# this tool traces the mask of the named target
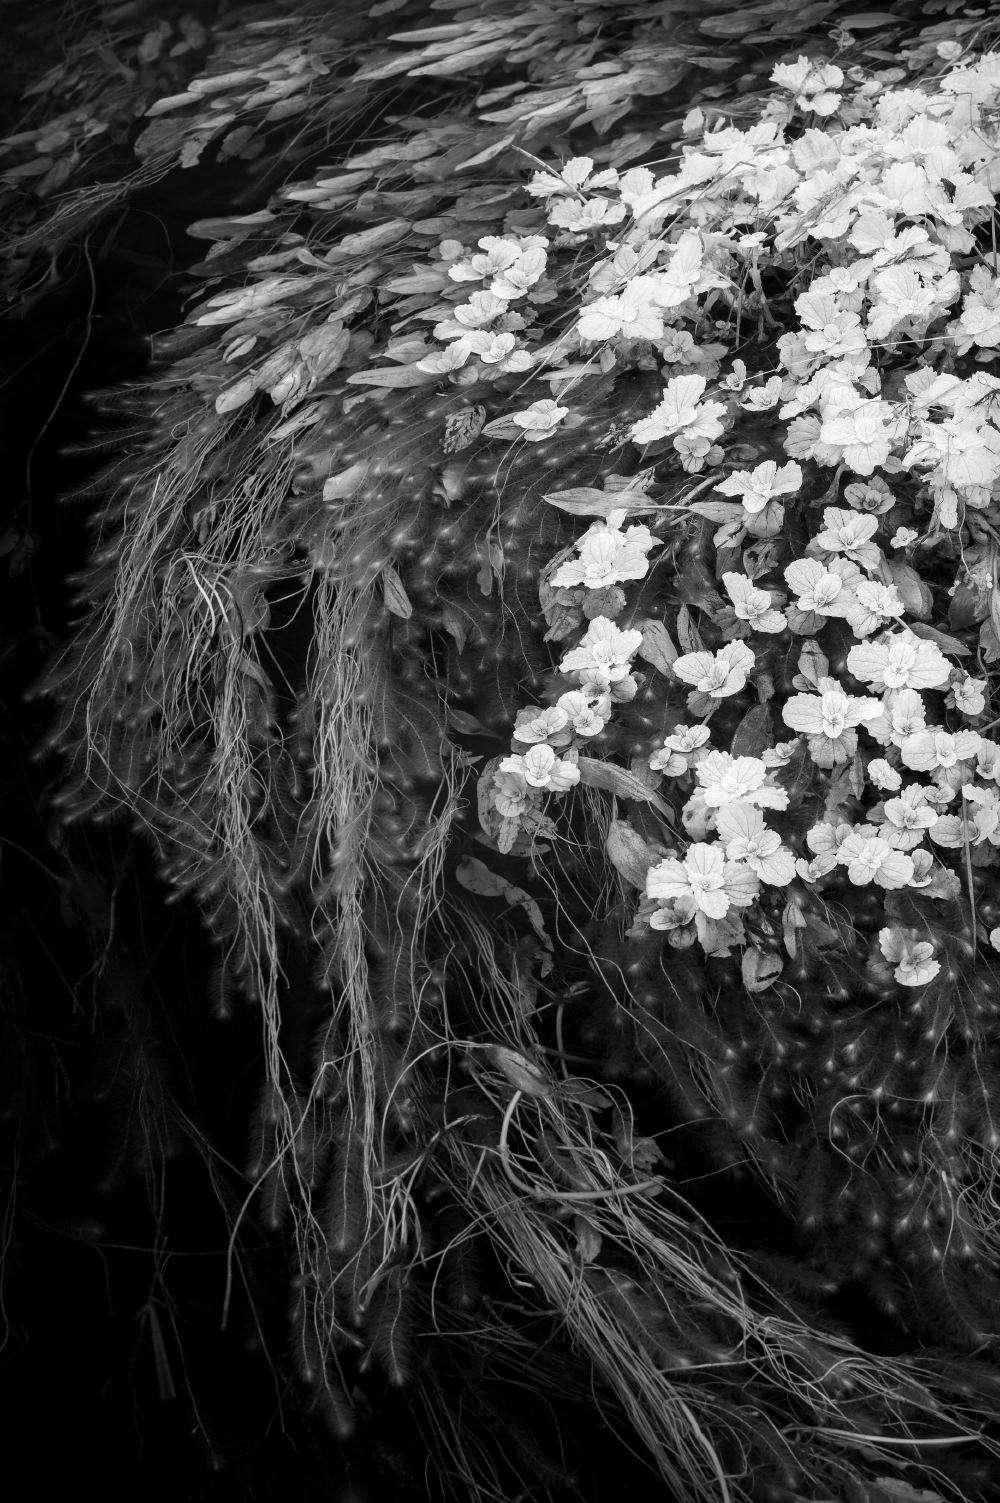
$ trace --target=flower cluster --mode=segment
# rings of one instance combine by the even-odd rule
[[[561,655],[564,692],[518,716],[514,754],[499,764],[496,809],[534,808],[542,792],[562,793],[580,779],[580,746],[592,760],[614,746],[612,723],[643,684],[663,705],[664,731],[629,771],[676,798],[684,844],[649,866],[642,913],[678,947],[698,941],[712,955],[746,944],[750,912],[782,888],[789,904],[840,885],[952,897],[968,869],[1000,863],[1000,744],[988,739],[989,681],[964,665],[1000,662],[1000,537],[993,514],[1000,499],[1000,380],[979,367],[1000,349],[1000,280],[984,248],[1000,175],[1000,57],[991,54],[944,72],[933,87],[893,89],[900,72],[871,77],[803,57],[774,69],[775,97],[748,131],[720,125],[683,144],[678,169],[659,178],[647,167],[599,170],[585,157],[534,175],[527,190],[544,208],[550,239],[512,237],[454,256],[448,276],[485,285],[434,332],[461,342],[463,318],[504,335],[541,281],[580,299],[565,337],[538,339],[531,379],[553,379],[553,395],[505,418],[532,439],[574,420],[573,383],[591,372],[662,370],[661,399],[619,433],[636,447],[646,480],[622,488],[552,570],[548,584],[590,621],[583,638]],[[714,589],[700,577],[693,610],[652,587],[652,570],[679,557],[670,544],[687,521],[714,551]],[[880,931],[878,962],[903,986],[926,985],[939,970],[927,941],[890,922]],[[747,315],[776,329],[773,366],[754,372],[696,333],[737,331]],[[751,755],[728,750],[735,706],[764,730]],[[596,248],[585,277],[560,281],[561,249]],[[810,791],[811,825],[788,818],[791,782]],[[710,478],[685,496],[682,476],[707,471]]]

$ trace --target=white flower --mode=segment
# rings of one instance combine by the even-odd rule
[[[453,261],[448,270],[449,279],[456,281],[480,281],[492,276],[517,262],[521,249],[517,242],[503,238],[487,236],[477,241],[482,253]]]
[[[898,791],[902,785],[902,780],[898,771],[885,759],[877,758],[871,760],[868,764],[867,771],[869,778],[876,788],[882,791],[893,792]]]
[[[868,344],[857,313],[840,311],[833,298],[827,298],[827,302],[831,305],[829,321],[819,327],[804,334],[802,340],[804,349],[811,354],[822,354],[829,359],[842,358],[868,350]]]
[[[990,931],[989,938],[990,944],[995,950],[1000,951],[1000,926],[994,928]]]
[[[870,514],[880,515],[891,509],[895,502],[895,497],[884,480],[878,476],[873,476],[871,480],[864,482],[853,482],[845,487],[844,498],[853,509]]]
[[[985,780],[1000,781],[1000,745],[985,738],[981,738],[977,756],[977,772],[980,778]]]
[[[921,438],[904,455],[902,462],[908,468],[916,464],[928,464],[934,466],[927,476],[928,480],[961,490],[976,486],[991,486],[1000,476],[1000,433],[988,422],[977,428],[966,415],[956,415],[939,423],[921,422]]]
[[[961,817],[954,815],[941,815],[931,832],[931,838],[935,844],[950,849],[960,849],[965,846],[977,844],[983,837],[977,829],[975,821],[966,814]]]
[[[769,769],[762,759],[754,757],[733,757],[729,752],[711,751],[699,760],[695,773],[707,808],[721,808],[737,803],[781,809],[786,809],[788,802],[787,792],[770,784],[768,780]]]
[[[653,753],[649,760],[649,765],[653,771],[660,771],[669,776],[680,776],[686,773],[710,738],[710,732],[707,726],[701,725],[690,727],[677,725],[672,734],[665,737],[662,748]]]
[[[856,636],[862,637],[882,629],[905,614],[905,607],[894,585],[886,585],[870,580],[862,580],[854,588],[853,597],[844,613],[847,621]]]
[[[853,885],[866,885],[872,882],[889,890],[899,889],[909,884],[914,872],[913,862],[908,855],[896,849],[879,836],[853,831],[839,847],[838,862],[847,868],[847,875]]]
[[[766,411],[776,406],[780,399],[782,383],[780,375],[774,375],[766,380],[761,386],[749,388],[742,393],[738,405],[744,410],[750,412],[757,412]]]
[[[706,385],[705,377],[694,374],[672,377],[667,383],[661,401],[649,416],[634,423],[630,435],[637,444],[650,443],[667,436],[684,434],[688,439],[704,441],[707,445],[722,433],[722,424],[719,420],[725,410],[723,404],[711,402],[698,406]]]
[[[854,831],[854,826],[845,822],[835,826],[828,822],[822,822],[810,828],[806,835],[806,844],[825,872],[832,871],[839,863],[840,851],[845,841]]]
[[[877,719],[867,723],[867,730],[880,744],[901,747],[905,738],[925,728],[926,714],[922,698],[914,689],[888,691],[883,698],[883,712]]]
[[[638,682],[630,672],[623,673],[621,677],[612,679],[606,669],[591,667],[577,671],[577,676],[580,687],[584,692],[596,696],[605,696],[613,703],[628,703],[634,698],[638,690]]]
[[[569,717],[564,710],[557,707],[541,709],[531,707],[519,710],[513,736],[515,740],[531,744],[542,743],[561,737],[566,740],[564,734],[569,724]]]
[[[465,337],[454,340],[443,349],[434,351],[416,362],[416,369],[429,374],[447,374],[464,366],[472,353]]]
[[[565,715],[569,724],[576,735],[586,738],[599,734],[603,730],[611,712],[610,697],[606,695],[592,696],[580,690],[573,690],[565,692],[557,699],[555,709]]]
[[[613,187],[618,181],[617,170],[608,169],[593,175],[594,162],[591,157],[573,157],[565,163],[558,175],[548,172],[536,172],[527,187],[527,191],[534,196],[549,197],[555,194],[565,194],[568,189],[576,191],[601,187]]]
[[[935,311],[936,291],[922,280],[915,267],[907,265],[892,265],[883,269],[874,279],[871,295],[872,303],[867,322],[867,332],[874,341],[884,340],[899,323],[907,319],[926,319]]]
[[[488,291],[477,291],[471,294],[467,303],[458,305],[453,309],[454,319],[464,330],[482,329],[507,311],[507,302]],[[439,325],[434,330],[436,336]]]
[[[802,91],[812,71],[812,64],[806,56],[801,54],[795,63],[776,64],[770,76],[770,81],[795,93]]]
[[[530,246],[521,250],[514,261],[499,269],[491,284],[490,290],[494,295],[510,301],[524,297],[545,272],[547,256],[545,248],[540,246]]]
[[[507,332],[499,333],[483,330],[473,330],[461,342],[485,364],[494,365],[501,371],[514,373],[524,371],[532,365],[534,359],[527,350],[517,348],[514,334]]]
[[[530,805],[532,794],[527,785],[522,772],[515,770],[502,771],[499,766],[493,778],[492,793],[493,804],[502,817],[510,819],[518,819]]]
[[[565,791],[579,782],[580,774],[578,766],[571,760],[559,758],[553,748],[544,744],[533,745],[524,755],[513,755],[502,760],[499,765],[499,772],[512,773],[522,776],[529,787],[558,792]]]
[[[848,671],[861,681],[883,689],[911,688],[916,690],[937,688],[947,682],[952,669],[938,647],[907,630],[892,634],[887,634],[879,641],[868,641],[851,648],[847,661]]]
[[[796,101],[802,109],[824,116],[834,113],[841,100],[835,91],[841,88],[845,79],[843,73],[837,65],[813,62],[801,55],[795,64],[777,64],[770,75],[772,81],[796,94]]]
[[[523,431],[523,436],[527,441],[536,442],[546,437],[562,420],[568,414],[569,408],[559,406],[553,399],[538,399],[527,408],[509,415],[512,422]]]
[[[685,230],[673,247],[669,262],[663,267],[642,278],[643,290],[660,309],[667,309],[678,306],[690,296],[701,276],[702,268],[703,248],[700,234],[695,230]]]
[[[890,542],[890,546],[894,549],[898,549],[908,547],[918,539],[919,535],[917,531],[911,528],[905,527],[898,527]]]
[[[880,399],[864,400],[854,394],[852,405],[839,407],[832,415],[824,416],[820,431],[821,442],[839,450],[844,463],[857,473],[866,476],[871,475],[877,466],[884,465],[889,456],[892,441],[900,425],[900,420],[894,417],[888,404]]]
[[[770,771],[789,765],[795,752],[801,743],[799,737],[793,737],[786,741],[777,743],[773,747],[763,750],[762,759]]]
[[[646,893],[648,897],[672,902],[681,901],[711,918],[722,919],[731,907],[744,907],[749,905],[757,894],[757,878],[747,867],[726,860],[722,845],[699,842],[690,846],[683,861],[669,858],[650,868],[646,880]]]
[[[829,768],[852,757],[857,748],[856,726],[880,716],[882,706],[874,699],[847,695],[832,679],[824,677],[819,682],[820,692],[813,694],[798,694],[788,697],[782,709],[783,719],[790,728],[807,735],[810,754],[817,765]]]
[[[844,617],[853,601],[852,587],[862,579],[858,567],[846,559],[832,558],[827,566],[814,559],[795,560],[784,569],[784,578],[797,596],[796,605],[799,610],[825,616]]]
[[[638,630],[621,630],[607,617],[599,616],[593,619],[579,645],[563,657],[559,666],[562,672],[593,670],[609,684],[624,679],[628,674],[630,662],[642,643],[642,633]]]
[[[935,977],[940,969],[940,963],[934,958],[934,946],[932,942],[921,939],[917,930],[886,927],[879,931],[879,944],[883,957],[894,966],[894,978],[902,984],[909,986],[923,985]]]
[[[578,322],[577,331],[581,339],[593,341],[605,340],[616,337],[656,340],[664,335],[663,313],[634,284],[619,294],[600,298],[582,309]]]
[[[961,713],[971,718],[981,715],[985,708],[985,694],[987,686],[986,680],[965,676],[953,685],[952,690],[955,705]]]
[[[933,828],[939,817],[935,809],[927,802],[925,790],[919,784],[911,784],[906,787],[898,797],[885,802],[883,811],[885,823],[881,832],[882,836],[897,849],[908,851],[920,843],[925,832]]]
[[[825,551],[843,555],[859,566],[869,571],[877,570],[880,562],[880,550],[871,542],[878,528],[878,517],[862,512],[827,506],[824,510],[824,529],[814,538],[815,546]]]
[[[726,572],[722,577],[722,582],[733,605],[735,616],[751,625],[755,631],[772,634],[782,631],[787,625],[785,615],[771,607],[771,596],[769,592],[758,589],[746,575]]]
[[[577,542],[578,559],[565,562],[552,574],[552,584],[558,587],[570,587],[581,584],[591,589],[601,589],[620,582],[644,577],[648,569],[647,554],[657,544],[647,526],[633,525],[623,531],[622,526],[626,516],[626,509],[615,509],[609,513],[606,521],[594,522]]]
[[[548,214],[548,222],[555,226],[573,233],[581,233],[607,225],[618,223],[626,216],[625,204],[606,198],[596,197],[583,202],[573,198],[555,198]]]
[[[901,749],[901,755],[904,765],[915,771],[929,771],[956,766],[958,762],[969,760],[977,755],[980,739],[978,732],[967,730],[952,734],[939,729],[932,728],[918,731],[904,739]]]
[[[731,373],[720,380],[720,385],[730,391],[739,392],[745,387],[747,380],[747,367],[741,359],[736,358],[733,362],[733,369]]]
[[[722,809],[716,819],[717,831],[725,846],[727,860],[744,863],[765,885],[786,886],[795,876],[795,859],[791,851],[783,845],[777,833],[765,827],[763,816],[758,809],[747,804],[737,803]]]
[[[705,651],[682,655],[672,664],[672,670],[676,676],[712,699],[720,699],[740,692],[745,686],[748,674],[755,664],[755,656],[744,642],[731,642],[715,653]]]
[[[721,493],[733,497],[739,497],[745,510],[752,515],[761,512],[775,496],[798,492],[802,483],[802,470],[796,462],[790,461],[779,468],[775,460],[767,460],[752,471],[737,470],[715,488]]]

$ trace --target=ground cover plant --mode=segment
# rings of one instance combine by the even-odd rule
[[[331,1437],[330,1455],[383,1457],[343,1486],[470,1498],[592,1496],[579,1453],[598,1424],[628,1494],[686,1500],[985,1500],[997,1474],[1000,839],[1000,532],[1000,283],[994,229],[1000,155],[1000,17],[978,8],[566,3],[390,3],[189,13],[135,4],[89,10],[0,149],[11,321],[31,319],[123,205],[193,179],[219,203],[187,226],[204,253],[188,270],[174,328],[153,337],[148,370],[100,395],[112,457],[84,497],[92,546],[75,583],[77,616],[34,689],[49,723],[42,754],[67,861],[85,830],[153,852],[146,904],[178,903],[212,946],[204,1007],[220,1029],[253,1026],[238,1088],[243,1174],[211,1132],[213,1079],[197,1075],[182,1109],[173,1082],[189,1069],[170,1023],[137,999],[113,907],[96,928],[98,996],[128,1088],[119,1157],[149,1182],[158,1229],[169,1224],[158,1168],[180,1142],[201,1161],[224,1213],[209,1318],[255,1324],[294,1409]],[[16,522],[8,552],[31,554],[31,526]],[[257,1315],[279,1289],[284,1319]]]

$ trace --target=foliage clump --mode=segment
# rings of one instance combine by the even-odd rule
[[[65,820],[130,818],[156,845],[162,878],[201,912],[227,980],[261,1010],[263,1079],[242,1210],[287,1239],[296,1372],[335,1435],[348,1435],[372,1370],[415,1396],[436,1429],[443,1478],[463,1496],[496,1496],[496,1458],[442,1415],[442,1378],[421,1347],[476,1352],[492,1404],[513,1361],[532,1362],[529,1320],[545,1315],[566,1342],[569,1394],[595,1376],[612,1425],[638,1437],[673,1497],[710,1499],[973,1498],[995,1457],[996,1194],[1000,803],[994,672],[1000,657],[1000,381],[988,369],[1000,344],[1000,286],[992,237],[1000,140],[1000,60],[991,23],[957,12],[939,26],[838,7],[553,4],[542,14],[511,3],[264,14],[215,33],[206,70],[145,107],[140,174],[234,159],[267,182],[250,206],[197,221],[203,290],[138,396],[144,439],[108,478],[77,636],[49,673]],[[699,1186],[753,1183],[781,1235],[738,1241]],[[845,1330],[835,1302],[858,1290],[902,1341],[889,1358]],[[95,204],[82,187],[49,211],[16,240],[20,296],[39,241]],[[263,164],[281,139],[280,181]]]

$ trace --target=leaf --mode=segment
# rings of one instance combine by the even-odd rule
[[[859,30],[874,29],[889,25],[899,25],[899,18],[885,12],[862,12],[838,18],[838,23],[841,28],[848,30]]]
[[[406,235],[410,228],[410,221],[402,219],[395,219],[359,232],[344,236],[330,254],[335,255],[368,255],[395,243]]]
[[[467,856],[459,863],[455,874],[458,881],[465,889],[480,896],[505,898],[511,906],[521,908],[535,933],[547,950],[552,950],[552,942],[546,930],[543,915],[537,902],[523,889],[511,883],[476,858]]]
[[[766,705],[758,705],[749,710],[737,726],[733,736],[730,750],[733,757],[758,757],[773,744],[773,726],[770,711]]]
[[[464,652],[467,638],[467,625],[461,614],[452,605],[446,604],[441,609],[441,619],[443,627],[452,637],[455,641],[459,652]]]
[[[498,1067],[515,1089],[533,1097],[548,1098],[550,1094],[550,1081],[543,1070],[519,1052],[501,1045],[492,1045],[489,1049],[489,1054],[494,1064]]]
[[[655,864],[657,858],[644,838],[625,821],[613,820],[606,838],[605,847],[608,858],[623,879],[641,891],[645,892],[646,876],[651,866]]]
[[[385,388],[411,388],[433,383],[437,378],[431,373],[426,373],[417,369],[415,365],[394,367],[357,372],[347,378],[347,384]]]
[[[574,552],[574,545],[569,545],[552,558],[545,567],[539,579],[538,591],[540,604],[547,626],[543,641],[560,641],[571,635],[582,623],[582,612],[572,591],[552,586],[550,579],[553,572]]]
[[[787,0],[771,0],[771,2],[750,7],[743,7],[718,16],[711,16],[699,22],[699,31],[714,38],[727,39],[738,38],[754,30],[779,13],[788,10]]]
[[[638,655],[661,673],[667,674],[679,655],[664,622],[651,620],[642,625],[642,642],[638,650]]]
[[[797,934],[798,930],[807,927],[807,921],[798,902],[790,901],[785,905],[782,914],[782,932],[785,949],[791,959],[795,959],[798,951]]]
[[[612,763],[581,756],[578,763],[581,784],[607,791],[618,797],[649,803],[667,818],[673,820],[672,811],[650,786],[633,772]]]
[[[690,504],[687,509],[692,513],[717,524],[724,524],[732,521],[742,514],[743,509],[740,503],[735,503],[719,501],[698,501]]]
[[[576,1241],[576,1250],[583,1264],[594,1263],[599,1256],[602,1248],[603,1240],[600,1232],[583,1218],[578,1215],[574,1218],[574,1230]]]
[[[581,600],[581,608],[585,617],[589,620],[602,616],[614,620],[626,606],[626,595],[616,584],[599,589],[586,589]]]
[[[486,423],[481,431],[482,437],[494,438],[506,440],[515,440],[521,436],[521,431],[509,417],[503,416]]]
[[[943,653],[958,656],[970,656],[970,649],[955,638],[922,622],[912,622],[909,628],[916,636],[935,643]]]
[[[753,994],[762,992],[772,985],[779,977],[783,968],[783,962],[778,954],[763,951],[751,946],[744,951],[741,961],[741,972],[744,985],[747,991]]]
[[[613,1105],[612,1098],[593,1083],[574,1077],[569,1077],[559,1085],[559,1096],[563,1099],[570,1100],[591,1110],[603,1111]]]
[[[621,491],[612,492],[586,487],[582,487],[545,494],[543,500],[572,515],[607,517],[611,511],[632,506],[649,509],[649,502],[641,492]]]
[[[884,1493],[891,1498],[898,1499],[900,1503],[946,1503],[939,1493],[913,1487],[908,1482],[887,1476],[880,1477],[874,1479]]]
[[[359,461],[338,475],[330,476],[323,484],[323,501],[345,499],[354,495],[362,485],[369,469],[368,463]]]
[[[476,716],[450,705],[446,711],[448,721],[460,734],[471,735],[483,735],[492,736],[492,734]]]
[[[410,296],[420,294],[437,293],[447,286],[446,278],[439,269],[415,269],[414,272],[393,278],[382,284],[382,290],[401,296]]]
[[[933,606],[933,598],[930,589],[920,578],[917,572],[903,560],[890,558],[885,561],[891,580],[910,615],[922,620],[930,616]]]
[[[402,581],[398,573],[394,567],[388,565],[382,572],[383,591],[386,607],[393,614],[402,619],[409,619],[413,613],[413,608]]]
[[[456,166],[454,170],[463,171],[491,160],[510,145],[517,137],[513,134],[500,137],[471,157],[466,159]]]
[[[692,653],[704,651],[704,645],[701,637],[693,621],[690,611],[686,605],[681,605],[677,615],[676,626],[678,640],[685,653]]]
[[[480,404],[449,414],[446,418],[442,443],[442,447],[446,453],[456,453],[469,446],[480,434],[484,426],[486,408]]]
[[[723,603],[717,589],[714,577],[703,562],[697,560],[688,563],[674,584],[674,594],[679,601],[685,604],[711,610],[719,609]]]
[[[977,593],[967,585],[957,584],[950,602],[948,618],[950,627],[957,630],[970,627],[983,618],[984,610],[980,605]]]
[[[649,1172],[658,1164],[663,1161],[663,1156],[654,1139],[647,1136],[633,1137],[628,1147],[628,1157],[633,1167],[640,1171]]]
[[[805,691],[817,690],[820,679],[829,675],[829,661],[814,638],[810,638],[803,645],[798,661],[798,671],[793,679],[793,687]]]

